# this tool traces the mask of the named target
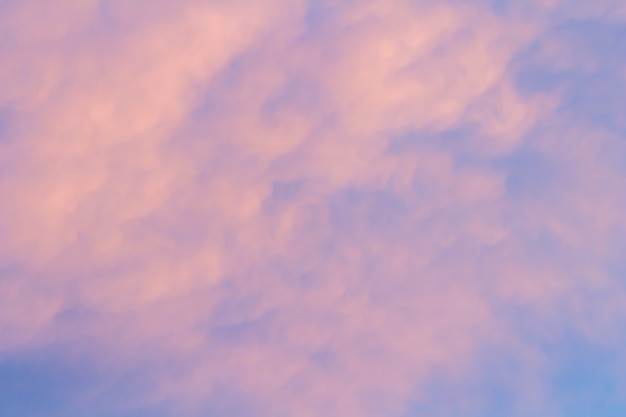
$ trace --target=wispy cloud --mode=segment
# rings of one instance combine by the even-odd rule
[[[9,415],[80,415],[97,407],[101,415],[363,416],[477,415],[555,414],[572,409],[577,386],[567,384],[581,354],[600,351],[602,369],[623,367],[623,255],[626,220],[624,88],[624,9],[620,2],[448,2],[389,0],[337,1],[55,1],[25,1],[0,4],[0,384],[0,411]],[[622,387],[619,375],[608,370],[601,378],[617,393]],[[37,378],[57,387],[41,388]]]

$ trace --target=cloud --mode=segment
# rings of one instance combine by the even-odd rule
[[[498,9],[487,3],[372,0],[352,2],[266,0],[262,2],[183,1],[179,2],[63,1],[50,6],[34,0],[11,4],[0,10],[0,116],[0,259],[0,360],[31,352],[52,360],[59,350],[68,365],[88,357],[95,370],[87,373],[95,389],[79,393],[53,411],[61,415],[102,403],[108,415],[145,410],[183,415],[400,416],[429,400],[436,377],[463,383],[488,368],[485,352],[496,350],[526,371],[517,375],[501,368],[502,381],[541,410],[553,405],[535,385],[542,372],[551,372],[542,343],[559,343],[566,328],[617,350],[619,336],[608,336],[621,312],[623,289],[609,270],[623,251],[624,215],[622,121],[615,114],[620,100],[616,95],[599,118],[584,103],[611,95],[575,86],[579,80],[589,87],[607,73],[622,88],[621,62],[606,63],[617,42],[600,53],[597,39],[615,39],[618,24],[601,16],[619,5],[605,2],[593,7],[536,1],[527,9]],[[105,387],[110,384],[133,387],[132,399]],[[573,17],[591,22],[590,33],[570,22]],[[600,310],[594,296],[610,300]],[[576,35],[590,43],[581,51]]]

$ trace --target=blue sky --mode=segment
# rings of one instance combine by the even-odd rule
[[[622,1],[534,0],[530,1],[332,0],[137,1],[110,0],[0,1],[0,417],[132,417],[147,416],[312,417],[609,417],[626,415],[626,284],[626,9]]]

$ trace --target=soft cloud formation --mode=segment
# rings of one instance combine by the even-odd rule
[[[532,1],[526,2],[370,0],[354,1],[306,0],[220,1],[0,1],[0,393],[0,414],[13,415],[329,416],[559,415],[586,409],[576,405],[576,381],[596,378],[612,396],[600,399],[606,416],[624,406],[619,369],[623,369],[624,263],[626,208],[624,78],[626,19],[621,2]],[[596,365],[607,373],[588,375]]]

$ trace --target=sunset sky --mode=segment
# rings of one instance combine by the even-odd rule
[[[0,0],[0,417],[626,417],[626,0]]]

